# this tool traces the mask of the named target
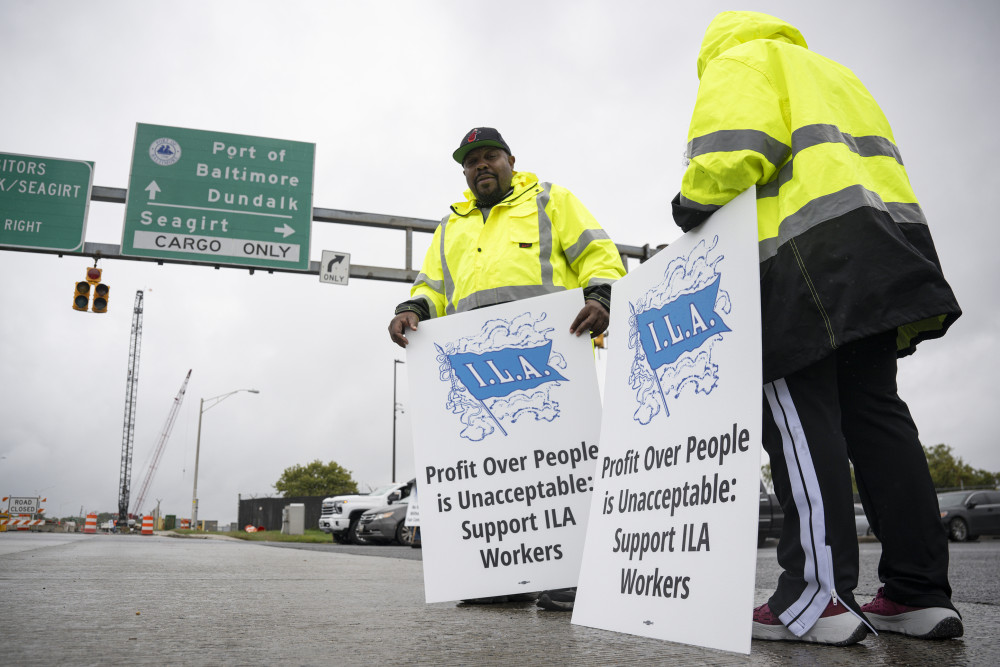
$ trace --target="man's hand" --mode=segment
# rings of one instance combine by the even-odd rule
[[[606,329],[609,323],[609,311],[599,302],[592,299],[587,299],[584,306],[578,314],[571,325],[570,329],[570,333],[579,336],[589,331],[592,337],[603,333]]]
[[[395,343],[404,349],[408,343],[405,333],[407,329],[413,331],[417,331],[419,318],[413,311],[403,311],[394,317],[391,321],[388,327],[391,339]]]

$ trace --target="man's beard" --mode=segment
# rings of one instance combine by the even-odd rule
[[[503,200],[511,190],[509,189],[505,192],[503,192],[498,188],[491,188],[489,192],[481,194],[477,190],[476,195],[476,202],[478,206],[482,206],[491,207]]]

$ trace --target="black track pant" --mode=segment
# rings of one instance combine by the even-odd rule
[[[861,499],[873,531],[883,545],[878,574],[891,600],[912,606],[953,608],[948,580],[948,545],[926,459],[908,408],[897,394],[896,377],[895,331],[845,345],[817,363],[764,386],[763,417],[763,445],[770,458],[775,491],[786,516],[777,554],[783,571],[769,605],[787,627],[798,634],[810,628],[834,596],[858,611],[853,595],[858,579],[858,550],[848,461],[852,462]]]

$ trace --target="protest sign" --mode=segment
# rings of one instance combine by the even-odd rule
[[[761,431],[761,344],[755,201],[752,192],[742,195],[615,284],[613,291],[600,451],[573,623],[712,648],[749,653],[755,571]]]
[[[601,409],[593,350],[589,337],[571,335],[568,328],[585,302],[579,289],[420,322],[418,331],[408,333],[407,359],[417,483],[420,496],[420,525],[426,601],[430,602],[524,593],[576,585],[586,524],[591,504]]]
[[[411,527],[419,527],[420,521],[417,487],[415,485],[412,492],[411,492],[404,522],[405,525]]]

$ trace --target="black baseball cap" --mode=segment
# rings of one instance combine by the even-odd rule
[[[487,127],[481,127],[470,130],[463,138],[459,147],[453,154],[453,158],[460,164],[462,164],[467,153],[473,149],[484,146],[492,146],[500,148],[506,151],[509,156],[512,153],[500,134],[496,129]]]

